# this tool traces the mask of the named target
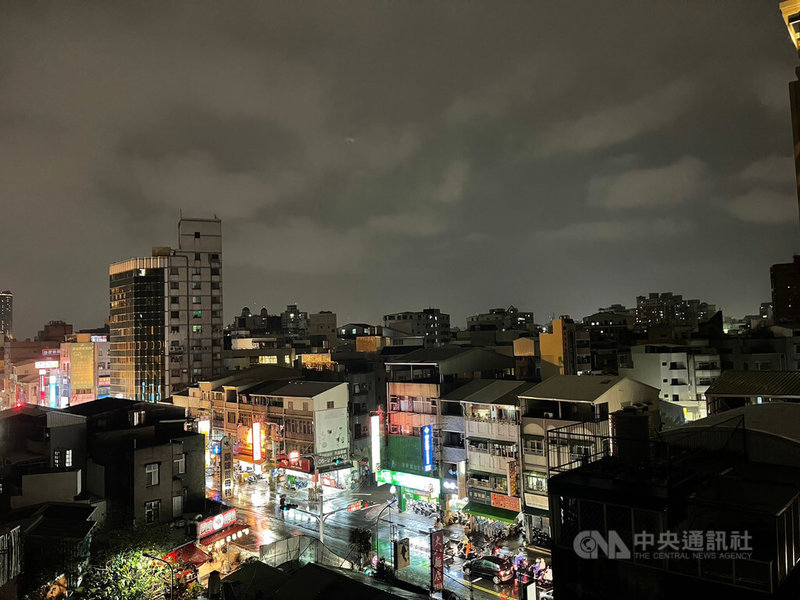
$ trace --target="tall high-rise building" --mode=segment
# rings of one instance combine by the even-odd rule
[[[11,291],[8,290],[0,292],[0,343],[7,337],[10,337],[12,333],[13,309],[13,295]]]
[[[160,401],[198,381],[212,379],[222,372],[222,228],[220,219],[181,219],[178,224],[178,248],[154,247],[151,257],[134,258],[112,264],[109,269],[111,318],[110,329],[111,395],[142,401]]]
[[[800,209],[800,67],[796,67],[796,74],[798,79],[789,83],[791,117],[794,147],[794,151],[798,204]],[[780,3],[780,8],[784,22],[786,26],[793,44],[800,55],[800,0],[786,0]]]
[[[800,322],[800,256],[795,255],[792,263],[784,263],[772,265],[770,269],[773,314],[775,323]]]

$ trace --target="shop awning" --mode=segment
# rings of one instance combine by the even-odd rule
[[[224,542],[228,536],[239,538],[238,533],[250,528],[246,525],[241,523],[237,523],[230,526],[225,529],[202,538],[199,542],[200,546],[209,547],[213,545],[218,541],[222,540]]]
[[[477,516],[508,523],[515,523],[519,514],[509,510],[482,504],[476,502],[470,501],[461,511]]]
[[[523,508],[523,512],[530,515],[547,517],[550,515],[549,510],[534,507],[524,506]]]
[[[235,454],[233,459],[252,464],[262,464],[266,461],[265,457],[259,460],[254,460],[253,456],[249,455],[241,454]]]
[[[198,547],[193,542],[189,542],[164,556],[165,559],[177,565],[190,565],[199,566],[206,563],[209,559],[209,555],[204,551]]]

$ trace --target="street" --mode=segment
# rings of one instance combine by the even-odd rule
[[[379,556],[392,563],[392,539],[410,538],[410,565],[397,571],[398,578],[426,588],[430,586],[429,555],[429,534],[433,526],[433,519],[409,512],[398,514],[396,504],[386,508],[390,495],[389,486],[373,487],[354,490],[339,490],[324,488],[324,513],[330,513],[359,500],[367,501],[371,508],[350,512],[342,510],[326,518],[324,528],[324,542],[327,547],[347,560],[356,560],[350,542],[350,531],[355,528],[364,528],[373,532],[373,545],[378,542]],[[278,511],[280,493],[285,493],[287,503],[297,504],[298,509],[315,514],[319,514],[319,502],[308,502],[308,489],[270,491],[265,480],[240,485],[236,494],[226,503],[237,508],[239,519],[247,522],[251,527],[251,534],[236,543],[248,551],[258,554],[259,546],[292,536],[304,534],[319,538],[319,529],[316,519],[297,510]],[[517,581],[496,585],[484,578],[465,579],[462,570],[463,560],[456,557],[445,569],[445,587],[460,597],[493,600],[497,598],[518,598]],[[455,542],[463,538],[463,528],[455,525],[446,528],[446,535]],[[519,548],[518,540],[506,540],[503,545],[506,552],[516,554]],[[382,510],[380,524],[377,519]]]

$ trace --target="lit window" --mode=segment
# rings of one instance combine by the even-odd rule
[[[193,333],[201,333],[202,331],[202,326],[200,325],[193,325],[192,329],[193,331]]]
[[[192,304],[200,304],[201,302],[201,298],[198,296],[192,296]]]
[[[145,465],[146,471],[146,483],[147,487],[159,485],[159,463],[150,463]]]
[[[181,516],[183,512],[183,498],[182,494],[177,496],[173,496],[172,506],[173,510],[173,519],[177,518]]]
[[[273,356],[259,356],[259,364],[277,364],[277,356],[271,355]]]
[[[198,318],[202,318],[202,311],[193,311],[193,318],[197,319]]]

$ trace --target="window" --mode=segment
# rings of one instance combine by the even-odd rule
[[[220,274],[220,269],[218,268],[211,268],[211,275],[214,276],[219,276]]]
[[[214,290],[219,290],[220,288],[220,283],[218,282],[212,282],[211,285],[211,289]]]
[[[525,482],[525,489],[528,491],[540,493],[547,493],[547,477],[545,473],[535,472],[527,472],[524,474]]]
[[[201,302],[201,298],[198,296],[192,296],[192,304],[200,304]]]
[[[193,311],[193,318],[195,319],[202,318],[202,311]]]
[[[195,231],[194,234],[195,239],[199,239],[200,237],[200,233],[199,231]]]
[[[172,501],[172,513],[173,519],[177,518],[181,516],[183,512],[183,496],[178,494],[177,496],[173,496]]]
[[[202,289],[202,285],[201,282],[197,281],[196,281],[192,283],[192,289],[195,290],[200,290]]]
[[[542,456],[544,455],[544,437],[537,437],[535,438],[525,440],[525,452],[528,454]]]
[[[176,319],[180,318],[180,314],[179,311],[171,311],[170,314],[170,318],[175,319]]]
[[[193,333],[202,333],[202,326],[200,325],[193,325],[192,329]]]
[[[186,454],[184,453],[179,456],[173,459],[173,474],[184,474],[186,471]]]
[[[177,267],[171,267],[170,270],[170,275],[179,275],[179,268]]]
[[[201,268],[199,267],[193,267],[192,270],[192,275],[195,276],[200,276],[201,274]]]
[[[221,318],[222,316],[221,311],[217,310],[213,311],[212,312],[212,319]]]
[[[149,487],[159,485],[159,463],[150,463],[145,465],[146,473],[146,486]]]
[[[274,356],[259,356],[258,359],[258,363],[261,364],[277,364],[277,356],[272,355]]]
[[[170,332],[173,333],[177,334],[180,333],[180,327],[178,326],[171,326],[170,328]]]
[[[219,254],[213,253],[215,254],[211,254],[211,255],[210,259],[214,261],[219,260]]]
[[[201,254],[199,253],[194,253],[194,260],[197,261],[201,260]]]
[[[327,409],[333,409],[334,407],[334,401],[327,401]]]
[[[211,301],[212,304],[219,304],[220,302],[220,296],[212,296]]]
[[[151,523],[155,523],[160,521],[160,500],[155,500],[153,501],[145,502],[145,522],[149,524]]]
[[[170,282],[170,289],[174,290],[178,290],[179,288],[179,282],[175,281],[171,281],[173,282]]]
[[[194,353],[193,356],[193,361],[196,362],[201,362],[202,360],[202,354],[198,353]]]
[[[227,420],[229,424],[235,424],[236,422],[236,414],[233,412],[228,412],[227,415]]]
[[[170,301],[171,304],[176,305],[174,304],[179,304],[179,297],[175,296],[171,296]]]
[[[59,468],[68,468],[72,467],[72,449],[56,449],[54,452],[53,461],[54,467]]]

